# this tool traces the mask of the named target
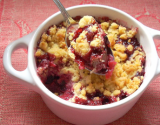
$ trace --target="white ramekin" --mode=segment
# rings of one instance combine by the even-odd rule
[[[142,84],[138,90],[128,97],[118,102],[106,105],[96,106],[88,106],[75,104],[64,100],[55,95],[46,88],[41,81],[36,72],[36,68],[35,59],[34,55],[37,42],[40,38],[41,34],[50,26],[54,24],[57,24],[63,20],[63,18],[60,12],[58,12],[48,18],[33,32],[15,41],[8,45],[4,52],[3,59],[3,64],[6,71],[12,78],[21,83],[26,85],[31,88],[35,91],[40,94],[44,101],[51,111],[61,118],[66,121],[74,124],[89,125],[97,125],[106,124],[114,121],[121,117],[130,110],[140,97],[146,89],[149,84],[156,76],[160,74],[160,61],[156,51],[155,45],[152,37],[160,36],[160,31],[155,30],[147,27],[142,24],[138,21],[126,13],[120,10],[111,7],[100,5],[81,5],[77,6],[71,7],[67,9],[70,15],[74,17],[78,15],[82,16],[85,15],[89,15],[97,17],[106,16],[112,19],[117,20],[121,23],[127,23],[127,27],[138,27],[138,31],[137,37],[143,47],[146,54],[146,58],[145,75],[144,80]],[[13,68],[11,62],[11,58],[12,52],[19,48],[28,48],[28,64],[27,68],[23,71],[18,71]]]

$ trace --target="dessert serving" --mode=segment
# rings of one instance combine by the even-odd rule
[[[144,70],[146,57],[145,53],[142,47],[138,41],[136,37],[136,33],[138,32],[138,28],[129,28],[119,24],[114,20],[112,20],[107,17],[99,17],[94,20],[90,23],[88,19],[95,19],[91,16],[87,16],[81,17],[78,16],[74,18],[79,24],[83,30],[79,31],[79,29],[74,32],[69,34],[69,38],[72,42],[71,43],[72,48],[68,49],[65,43],[65,39],[66,25],[64,21],[58,25],[53,25],[49,27],[47,31],[43,33],[39,41],[37,41],[37,46],[36,50],[35,55],[37,66],[37,73],[44,85],[52,92],[56,95],[65,100],[75,103],[85,105],[101,105],[113,103],[125,98],[135,92],[140,86],[143,80],[144,74],[145,74]],[[107,74],[109,71],[109,75],[98,75],[84,69],[84,63],[88,63],[88,59],[91,67],[96,69],[96,71],[103,71],[107,69]],[[114,62],[110,51],[104,54],[104,50],[108,47],[110,47],[114,56],[115,62]],[[99,64],[103,64],[103,62],[107,62],[105,66],[99,66]],[[105,61],[98,61],[103,59]],[[96,32],[98,28],[99,32]],[[108,57],[105,60],[104,57]],[[99,38],[102,39],[100,42]],[[98,54],[95,56],[94,54]]]

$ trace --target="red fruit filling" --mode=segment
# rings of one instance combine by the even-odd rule
[[[61,60],[58,61],[59,65],[56,65],[53,61],[57,58],[54,55],[50,54],[46,54],[41,57],[38,57],[37,60],[37,73],[41,79],[44,84],[51,92],[56,93],[62,98],[66,100],[67,100],[73,97],[74,94],[73,93],[72,85],[73,83],[71,80],[71,75],[70,73],[66,74],[59,75],[61,74],[57,73],[59,72],[63,64],[62,64]]]
[[[118,96],[114,97],[116,96],[104,96],[103,93],[99,92],[101,91],[96,91],[96,92],[91,94],[87,94],[87,100],[80,98],[76,96],[75,98],[75,102],[76,104],[89,105],[94,105],[92,106],[99,105],[103,105],[112,103],[117,101],[117,97],[119,97],[120,101],[121,100],[129,96],[129,94],[125,93],[127,92],[121,91],[121,92]],[[98,99],[95,98],[99,97],[98,98]]]

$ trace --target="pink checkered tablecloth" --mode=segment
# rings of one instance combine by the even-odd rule
[[[70,125],[70,124],[60,119],[47,108],[39,94],[17,82],[13,80],[5,73],[2,62],[4,50],[8,44],[17,39],[35,30],[45,19],[53,14],[58,11],[58,9],[52,0],[0,0],[0,125]],[[66,8],[67,7],[83,4],[99,4],[111,6],[122,10],[126,12],[147,26],[155,29],[160,30],[160,0],[60,0]],[[160,125],[160,77],[152,82],[139,100],[131,110],[124,116],[118,120],[109,125]],[[27,51],[23,49],[19,49],[13,53],[12,59],[12,63],[15,69],[19,70],[23,70],[27,65]],[[160,56],[160,40],[156,39],[155,40],[156,48]]]

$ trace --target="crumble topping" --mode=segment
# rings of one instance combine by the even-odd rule
[[[71,44],[75,51],[81,55],[82,56],[86,55],[90,50],[90,47],[88,41],[87,43],[87,39],[85,39],[85,37],[87,33],[86,31],[83,31],[76,40],[77,41],[71,41]]]
[[[116,62],[113,72],[110,78],[106,79],[106,77],[104,76],[93,74],[87,70],[83,69],[79,69],[78,65],[75,61],[75,55],[72,50],[68,49],[65,43],[65,23],[63,22],[57,26],[55,25],[51,26],[47,31],[43,33],[40,39],[37,44],[37,49],[35,53],[35,56],[37,64],[37,73],[46,87],[56,95],[64,99],[74,103],[85,105],[100,105],[112,103],[120,100],[125,98],[136,91],[140,86],[143,80],[145,72],[144,73],[145,59],[146,57],[142,47],[137,40],[135,36],[138,31],[138,28],[130,28],[122,26],[114,21],[106,17],[105,17],[95,19],[98,21],[106,35],[110,43],[111,48]],[[71,43],[76,52],[82,52],[82,55],[90,51],[89,44],[84,40],[86,32],[85,30],[76,40]],[[83,18],[76,19],[77,21],[79,20],[80,27],[84,27],[89,24],[95,22],[94,17],[92,21],[91,16],[86,16]],[[98,37],[92,41],[91,41],[90,45],[94,47],[99,46],[100,42]],[[96,33],[97,26],[95,25],[89,29]],[[72,33],[70,39],[73,39],[73,35]],[[76,42],[80,43],[77,46]],[[90,22],[87,21],[90,20]]]
[[[88,25],[93,24],[96,22],[94,18],[91,16],[84,16],[84,17],[80,19],[79,23],[79,27],[82,28],[83,28]]]

